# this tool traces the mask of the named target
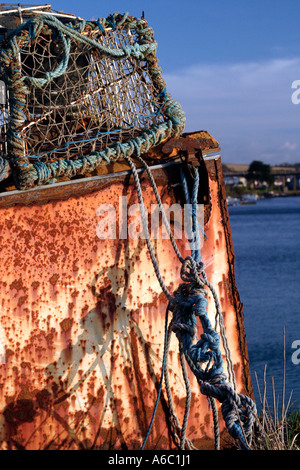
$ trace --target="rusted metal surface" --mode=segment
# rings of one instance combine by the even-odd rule
[[[207,153],[220,151],[219,145],[217,141],[206,131],[197,131],[199,132],[187,133],[182,134],[179,138],[173,138],[169,140],[163,145],[162,150],[163,153],[171,155],[177,155],[180,150],[188,153],[186,154],[193,154],[196,150],[201,149],[202,151]]]
[[[6,355],[0,366],[0,449],[139,449],[147,432],[157,394],[162,362],[166,300],[157,280],[143,239],[99,239],[96,229],[100,220],[97,210],[101,204],[111,203],[116,209],[117,221],[121,220],[119,196],[126,197],[128,207],[137,202],[135,187],[129,175],[120,174],[106,179],[96,179],[76,196],[76,184],[65,192],[60,188],[54,197],[52,188],[40,188],[35,194],[43,200],[31,196],[13,207],[8,195],[0,196],[1,254],[0,279],[1,289],[1,342],[5,344]],[[209,183],[209,209],[206,213],[205,231],[207,235],[202,254],[208,278],[215,286],[219,294],[239,392],[252,393],[241,305],[234,279],[234,255],[222,176],[221,160],[218,156],[205,159]],[[206,397],[201,395],[194,376],[190,373],[192,400],[187,435],[198,449],[213,448],[213,424]],[[166,394],[164,388],[146,449],[175,449]],[[169,241],[159,238],[153,242],[162,274],[169,290],[173,292],[180,282],[180,266]],[[177,340],[174,334],[171,343],[169,360],[170,380],[176,414],[182,423],[185,405],[185,388],[180,365]],[[178,178],[178,165],[155,169],[154,173],[163,202],[169,205],[180,200],[175,185]],[[146,177],[142,176],[144,201],[148,210],[155,201],[151,187]],[[184,256],[188,255],[186,240],[182,239],[178,244]],[[214,319],[214,306],[209,301],[209,316]],[[220,414],[220,430],[224,433],[224,425]],[[133,216],[129,216],[127,223],[135,222]]]

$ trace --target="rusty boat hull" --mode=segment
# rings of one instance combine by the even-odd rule
[[[0,368],[0,449],[44,450],[49,449],[139,449],[146,435],[157,395],[161,373],[167,300],[158,283],[144,239],[122,237],[120,197],[130,206],[138,202],[134,182],[127,168],[121,166],[89,178],[61,182],[27,191],[6,190],[0,194],[1,256],[1,343],[4,348]],[[222,166],[218,144],[206,132],[183,136],[156,149],[149,157],[154,161],[152,169],[162,201],[167,204],[182,202],[177,191],[181,161],[173,155],[185,154],[193,164],[199,165],[194,148],[201,149],[202,165],[199,170],[207,186],[203,193],[205,232],[207,236],[202,251],[207,276],[218,292],[235,373],[238,391],[252,395],[252,391],[243,319],[243,312],[234,278],[234,253],[223,181]],[[207,398],[200,393],[199,386],[190,370],[191,406],[186,435],[197,449],[213,449],[213,424]],[[158,450],[177,449],[170,422],[170,411],[164,385],[153,425],[145,448]],[[168,359],[170,383],[175,411],[181,423],[185,412],[186,392],[180,364],[178,342],[173,334]],[[180,283],[180,265],[169,240],[158,236],[153,242],[163,279],[172,293]],[[108,203],[116,209],[116,238],[101,239],[96,230],[101,219],[98,207]],[[140,171],[145,206],[149,209],[156,201],[147,175]],[[182,254],[189,255],[186,239],[177,241]],[[228,436],[220,413],[220,428],[223,444]],[[208,311],[211,320],[215,314],[213,301],[209,298]],[[132,223],[129,215],[122,223]]]

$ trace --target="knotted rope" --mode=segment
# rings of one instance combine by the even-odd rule
[[[192,209],[193,225],[196,230],[192,252],[192,256],[183,259],[177,247],[175,251],[182,264],[180,277],[182,282],[172,295],[167,288],[160,273],[159,266],[150,239],[145,212],[141,187],[135,165],[129,157],[125,157],[133,173],[137,191],[143,228],[152,263],[159,282],[162,289],[169,301],[166,313],[165,334],[162,373],[157,397],[151,421],[145,438],[141,448],[143,449],[150,434],[162,389],[163,377],[165,377],[166,386],[175,438],[180,448],[184,449],[185,445],[192,449],[192,443],[185,437],[190,404],[190,390],[184,365],[183,370],[187,393],[186,409],[182,428],[180,425],[173,408],[167,369],[167,360],[171,331],[175,333],[179,341],[181,361],[183,356],[198,381],[201,393],[207,396],[212,408],[213,415],[215,442],[215,448],[220,449],[220,438],[218,430],[218,418],[216,400],[220,401],[223,419],[230,435],[238,441],[242,449],[249,450],[251,446],[252,438],[258,430],[256,418],[257,414],[256,405],[252,399],[236,392],[233,366],[226,337],[222,314],[216,291],[206,277],[204,264],[200,259],[201,248],[196,215],[196,207],[199,182],[199,174],[196,170],[192,198]],[[207,287],[211,293],[214,300],[216,312],[215,316],[216,325],[214,330],[207,313]],[[157,200],[162,211],[163,209],[157,189],[149,168],[138,153],[138,158],[148,173]],[[227,381],[227,375],[224,371],[222,354],[220,348],[220,338],[222,340],[228,365],[229,376],[232,383]],[[203,332],[199,341],[195,342],[196,336],[197,320],[200,320]],[[167,328],[169,311],[173,312],[173,318]],[[167,232],[170,233],[170,228],[164,217],[162,222],[166,223]],[[220,336],[216,330],[218,325],[220,329]],[[171,236],[173,247],[175,242]],[[177,431],[181,434],[179,438]]]
[[[232,384],[226,381],[227,376],[223,369],[223,361],[220,346],[220,336],[213,328],[207,314],[207,292],[205,288],[207,284],[204,273],[205,266],[202,262],[198,263],[191,257],[187,257],[182,265],[181,276],[183,282],[175,292],[170,307],[173,313],[172,328],[183,348],[185,357],[199,384],[201,393],[222,403],[221,410],[227,428],[231,436],[238,439],[243,449],[248,449],[251,444],[252,436],[256,421],[256,406],[250,398],[235,391]],[[200,320],[203,331],[200,340],[195,343],[196,331],[196,319]]]

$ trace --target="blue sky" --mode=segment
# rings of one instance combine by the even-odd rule
[[[300,104],[292,104],[292,83],[300,78],[300,2],[296,0],[159,0],[130,0],[126,1],[110,0],[104,3],[95,0],[83,1],[58,0],[51,2],[53,8],[89,19],[107,16],[116,11],[140,17],[143,10],[149,24],[154,30],[158,47],[157,54],[168,89],[174,99],[180,102],[186,115],[186,131],[208,130],[219,142],[222,150],[222,163],[249,163],[255,159],[271,164],[300,162]]]

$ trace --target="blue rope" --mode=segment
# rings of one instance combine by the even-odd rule
[[[99,18],[96,22],[97,25],[101,32],[104,33],[105,31],[103,25],[100,23]]]
[[[195,173],[195,177],[192,194],[192,221],[193,231],[195,235],[195,240],[194,240],[197,247],[195,251],[194,249],[193,257],[196,262],[200,262],[201,260],[200,241],[199,232],[198,211],[198,200],[199,178],[199,173],[197,170]]]
[[[200,386],[200,390],[210,401],[217,399],[222,403],[221,410],[227,428],[230,435],[239,441],[241,448],[245,450],[251,450],[246,439],[251,438],[256,426],[256,406],[251,399],[241,394],[237,394],[230,383],[226,382],[226,375],[223,369],[223,360],[220,348],[220,335],[213,329],[207,313],[207,303],[205,285],[212,289],[211,285],[207,280],[204,270],[205,266],[201,259],[201,253],[200,238],[194,235],[192,242],[196,244],[196,249],[191,250],[192,256],[188,256],[182,263],[181,278],[184,282],[180,285],[169,300],[166,314],[166,318],[170,309],[173,313],[171,326],[176,335],[181,346],[185,357]],[[182,171],[182,183],[186,201],[192,200],[192,212],[193,226],[198,233],[197,202],[199,183],[199,174],[196,169],[191,199],[190,197],[186,180]],[[143,449],[151,431],[161,392],[166,356],[167,331],[165,328],[165,347],[162,370],[158,394],[152,417],[142,448]],[[200,340],[194,345],[197,321],[199,317],[203,331]]]
[[[242,449],[250,450],[240,423],[248,421],[245,434],[249,437],[252,432],[254,416],[256,412],[255,404],[250,398],[237,394],[225,380],[226,376],[223,370],[223,360],[220,348],[220,338],[218,333],[213,329],[206,310],[208,302],[205,296],[206,277],[204,271],[205,266],[201,261],[201,250],[198,226],[197,207],[197,199],[199,183],[199,174],[196,169],[192,194],[192,210],[193,228],[195,235],[193,241],[197,249],[191,250],[192,256],[187,258],[182,266],[182,279],[186,282],[180,285],[174,295],[174,302],[171,308],[173,312],[173,329],[182,345],[185,356],[200,385],[201,392],[209,397],[218,398],[222,405],[222,413],[229,432],[233,437],[239,440]],[[196,326],[196,317],[199,317],[203,330],[200,340],[196,344],[192,343]],[[190,201],[186,179],[182,170],[181,175],[183,188],[186,200]],[[202,363],[206,364],[205,369],[200,364]],[[190,330],[181,326],[188,326]],[[203,273],[203,279],[199,278]]]
[[[111,26],[113,30],[116,30],[116,26],[117,28],[116,24],[115,19],[113,15],[109,15],[107,19],[107,21]]]
[[[141,212],[142,222],[151,259],[156,275],[162,289],[169,301],[166,314],[166,319],[169,311],[173,311],[173,318],[167,331],[165,327],[164,351],[163,364],[157,397],[150,424],[142,446],[144,448],[152,427],[160,398],[166,360],[166,347],[170,327],[175,332],[186,360],[199,383],[201,393],[207,396],[209,401],[213,405],[214,423],[216,427],[217,421],[215,399],[222,403],[221,409],[225,423],[230,435],[239,440],[242,449],[250,450],[246,438],[252,439],[253,432],[257,432],[256,413],[256,407],[254,402],[246,396],[236,393],[231,384],[225,381],[226,375],[223,370],[223,360],[220,348],[220,338],[218,334],[212,327],[207,312],[206,285],[211,290],[215,303],[216,315],[219,319],[221,333],[227,361],[232,366],[223,323],[222,315],[216,292],[206,277],[204,263],[200,261],[200,238],[196,239],[196,250],[193,250],[193,256],[189,256],[185,259],[176,253],[182,263],[181,274],[182,282],[172,296],[163,281],[152,245],[150,241],[141,188],[137,171],[134,164],[124,151],[123,146],[119,143],[118,148],[130,166],[134,176]],[[194,226],[198,224],[196,214],[197,199],[199,183],[199,175],[196,169],[192,194],[192,207]],[[131,146],[136,149],[138,161],[142,162],[147,171],[157,199],[159,200],[159,195],[155,192],[156,186],[150,171],[140,155],[140,138],[136,138],[131,142]],[[196,334],[197,317],[199,317],[203,330],[200,341],[194,344],[194,338]],[[185,178],[182,178],[186,201],[190,201],[189,191]],[[181,444],[185,442],[185,438],[182,434]],[[216,444],[218,445],[218,437],[215,432]],[[204,368],[201,364],[205,364]]]
[[[180,170],[181,182],[183,190],[186,203],[189,207],[191,206],[192,231],[194,238],[189,240],[191,247],[191,256],[195,259],[196,263],[201,261],[200,239],[199,230],[200,230],[205,238],[207,238],[203,228],[199,223],[198,218],[198,200],[199,178],[199,172],[197,171],[195,172],[195,176],[193,188],[192,193],[192,203],[189,193],[187,181],[183,168],[181,166]],[[196,250],[194,250],[192,244],[197,246]]]

